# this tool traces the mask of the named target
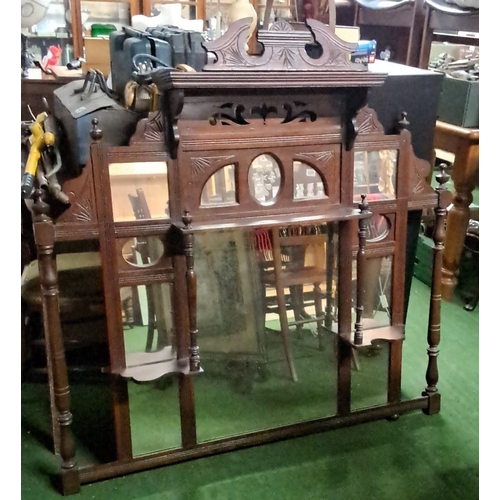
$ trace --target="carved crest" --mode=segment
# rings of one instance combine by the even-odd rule
[[[309,31],[294,30],[290,24],[283,20],[273,24],[270,30],[258,30],[257,39],[264,49],[260,55],[249,55],[245,47],[250,34],[251,18],[245,18],[232,23],[224,35],[217,39],[204,44],[206,50],[215,54],[216,58],[215,62],[205,65],[204,71],[217,70],[250,70],[255,71],[262,70],[271,71],[312,70],[332,71],[348,69],[366,71],[367,67],[362,64],[350,62],[350,54],[356,50],[357,45],[353,43],[347,43],[334,34],[329,27],[314,19],[308,19],[305,23]]]

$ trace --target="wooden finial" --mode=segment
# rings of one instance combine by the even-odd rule
[[[192,223],[192,217],[189,211],[185,210],[182,219],[183,222],[187,228],[190,228]]]
[[[359,204],[358,203],[358,208],[362,211],[360,212],[364,212],[368,211],[369,206],[367,201],[366,200],[366,194],[361,194],[361,200]]]
[[[450,177],[450,176],[446,171],[447,167],[447,163],[441,163],[438,167],[440,171],[436,176],[436,179],[439,184],[438,188],[436,189],[445,189],[444,185],[449,181]]]
[[[407,112],[405,111],[404,110],[401,114],[402,118],[398,123],[400,131],[405,130],[409,127],[410,123],[407,119]]]
[[[103,136],[103,132],[102,131],[98,126],[98,119],[93,117],[92,122],[92,128],[90,134],[92,140],[97,142],[97,141],[101,140]]]
[[[44,200],[46,192],[43,188],[36,188],[31,196],[35,201],[32,208],[34,213],[37,215],[41,215],[48,216],[50,211],[50,207]]]

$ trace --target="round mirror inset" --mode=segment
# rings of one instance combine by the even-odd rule
[[[149,267],[157,263],[164,253],[164,246],[161,240],[155,236],[146,236],[144,237],[137,237],[129,240],[122,246],[122,255],[125,261],[135,267]]]
[[[275,202],[281,185],[281,173],[278,163],[275,158],[268,154],[262,154],[255,158],[250,165],[248,176],[248,182],[251,195],[254,200],[261,205],[270,205]]]
[[[379,214],[374,214],[371,218],[368,225],[368,229],[367,242],[375,242],[383,240],[389,233],[390,227],[390,223],[388,219],[384,216]]]

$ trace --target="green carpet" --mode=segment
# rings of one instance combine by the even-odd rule
[[[380,500],[479,499],[479,307],[473,312],[463,311],[461,302],[442,303],[442,338],[439,359],[440,378],[438,386],[442,396],[442,410],[438,415],[428,416],[418,412],[405,415],[395,422],[380,421],[196,460],[84,486],[76,498],[89,499],[121,498],[126,499],[184,499],[188,500],[225,499],[305,499]],[[40,412],[44,386],[25,383],[22,388],[21,471],[21,493],[24,500],[54,499],[61,498],[52,488],[48,474],[57,472],[58,461],[47,448],[47,425]],[[404,349],[402,390],[405,397],[417,397],[425,386],[426,336],[429,288],[418,280],[413,281],[410,300]],[[373,358],[360,358],[361,368],[359,372],[353,371],[353,398],[363,407],[370,376],[370,366],[384,359],[385,353]],[[220,428],[210,427],[209,415],[221,403],[199,400],[196,405],[207,414],[201,421],[200,433],[210,439],[226,431],[231,422],[219,423]],[[300,394],[300,385],[287,397],[300,396],[299,411],[304,411],[314,399],[311,395]],[[90,425],[91,411],[78,415],[75,407],[75,419]],[[307,379],[308,375],[299,357],[297,364],[299,378]],[[251,424],[251,418],[237,420],[243,431]],[[335,380],[327,380],[321,390],[328,391],[334,386]],[[321,413],[333,411],[329,408],[313,406],[312,411]],[[256,383],[254,389],[259,398],[264,387]],[[200,379],[195,384],[215,383],[208,378]],[[248,398],[241,398],[240,405],[248,404]],[[136,386],[140,393],[144,386]],[[90,390],[81,386],[83,392]]]

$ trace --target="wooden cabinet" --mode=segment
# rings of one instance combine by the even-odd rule
[[[222,37],[206,45],[217,57],[200,72],[157,71],[153,78],[162,96],[161,109],[140,121],[128,146],[106,146],[97,120],[92,130],[91,159],[79,177],[66,181],[62,188],[70,194],[70,207],[51,218],[51,201],[35,190],[34,231],[39,254],[40,279],[54,399],[53,418],[61,452],[60,483],[64,494],[76,493],[82,484],[194,458],[393,416],[415,409],[432,415],[440,410],[437,362],[440,326],[440,275],[444,216],[449,202],[442,188],[434,190],[426,183],[431,164],[414,156],[405,112],[395,133],[386,134],[374,111],[366,106],[368,91],[381,86],[388,75],[348,60],[354,45],[341,40],[319,21],[308,21],[323,50],[318,59],[307,54],[311,34],[282,21],[258,35],[265,48],[262,56],[249,56],[244,49],[250,27],[244,19],[234,23]],[[72,424],[69,381],[59,314],[58,276],[54,256],[55,243],[81,239],[99,242],[109,364],[104,370],[109,388],[111,459],[89,448],[98,444]],[[429,329],[421,332],[427,339],[427,369],[416,377],[425,381],[423,392],[402,395],[401,382],[404,322],[405,253],[409,210],[435,209],[437,219]],[[124,311],[135,300],[143,313],[141,323],[123,322]],[[76,456],[95,457],[90,463],[76,464]],[[85,407],[85,399],[74,407]]]
[[[59,45],[62,50],[60,64],[64,66],[73,59],[84,56],[83,38],[90,35],[90,27],[92,23],[104,23],[113,24],[119,28],[123,25],[129,25],[131,16],[142,13],[140,0],[52,0],[44,17],[38,24],[31,28],[28,37],[28,48],[34,55],[36,60],[40,60],[45,56],[50,45]]]
[[[360,26],[362,39],[375,39],[377,43],[377,57],[383,51],[390,50],[390,60],[399,63],[414,66],[418,66],[419,51],[423,28],[424,11],[423,0],[386,0],[382,1],[376,0],[354,0],[355,8],[354,24]]]

